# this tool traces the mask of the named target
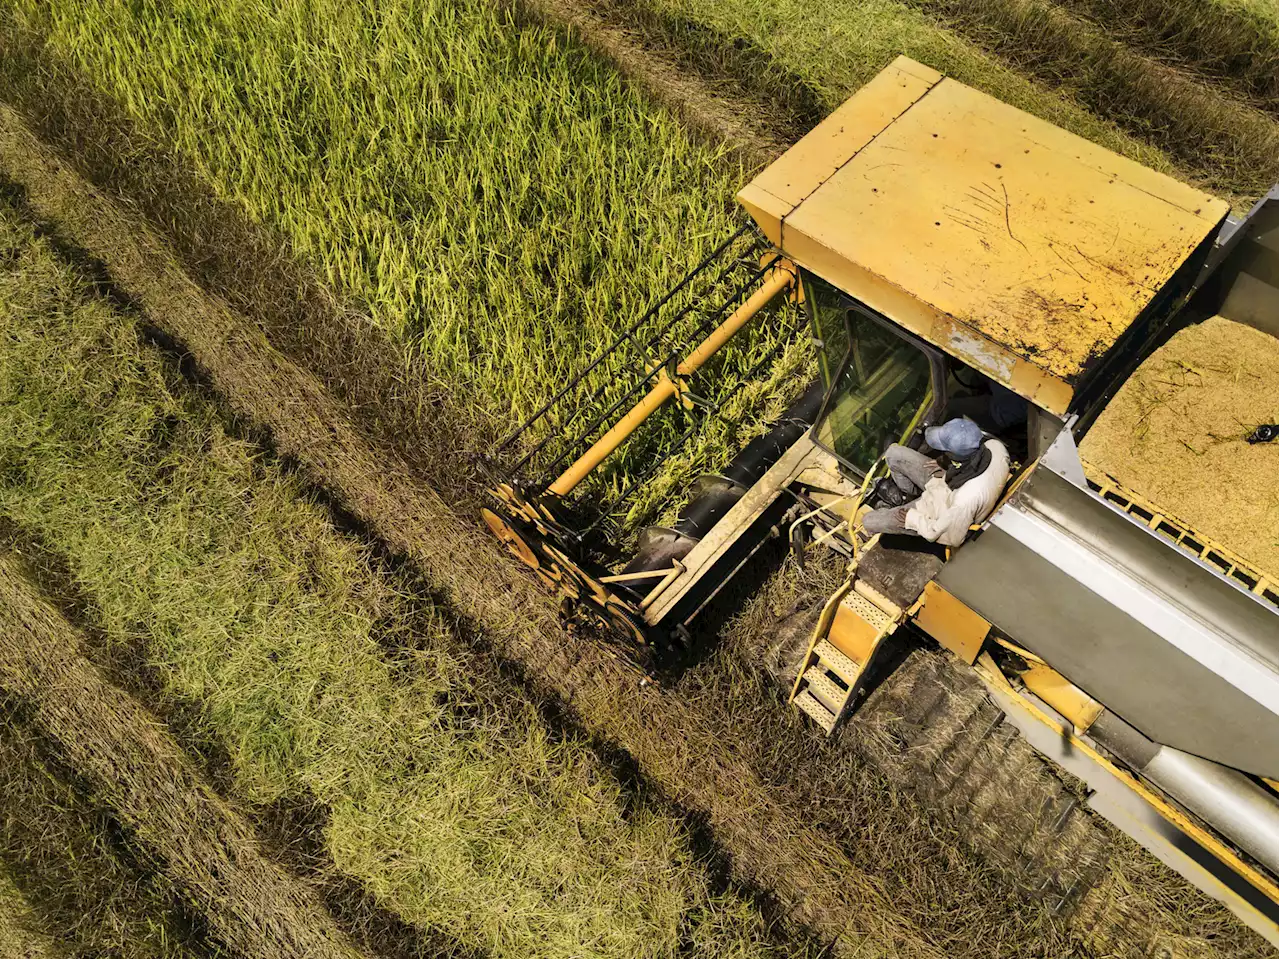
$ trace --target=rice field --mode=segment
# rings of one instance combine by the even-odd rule
[[[232,795],[253,810],[302,799],[328,810],[321,842],[332,869],[356,882],[404,922],[490,956],[674,955],[690,941],[702,956],[774,955],[759,911],[740,895],[714,887],[681,823],[653,803],[629,794],[579,737],[555,733],[518,688],[476,675],[448,622],[412,582],[388,569],[367,547],[337,533],[297,481],[255,447],[228,434],[213,408],[184,387],[157,351],[139,342],[136,324],[7,209],[1,227],[0,323],[6,344],[0,362],[0,516],[63,563],[106,647],[136,650],[159,676],[161,697],[195,705],[227,761]]]
[[[300,828],[317,881],[366,899],[427,956],[821,956],[822,945],[775,923],[767,900],[725,880],[678,808],[618,775],[589,741],[492,659],[483,630],[437,600],[437,587],[343,530],[302,477],[236,428],[214,398],[193,389],[140,334],[137,315],[5,206],[0,233],[0,518],[67,576],[108,662],[141,658],[157,703],[179,704],[223,768],[223,790],[259,824],[290,808],[314,813]],[[240,240],[251,234],[316,288],[328,314],[370,332],[412,389],[405,435],[448,435],[434,478],[467,475],[466,459],[537,407],[555,386],[740,223],[731,195],[753,172],[736,146],[693,135],[676,114],[557,24],[521,5],[461,0],[179,0],[175,3],[12,0],[0,15],[0,36],[33,38],[51,90],[89,89],[130,125],[120,157],[163,154],[246,227],[244,234],[197,230],[183,209],[145,208],[190,256],[192,272],[245,256]],[[902,52],[1064,128],[1243,204],[1275,180],[1275,9],[1257,0],[855,0],[799,4],[796,0],[595,0],[588,8],[676,57],[719,89],[771,102],[782,128],[801,132]],[[1008,920],[959,836],[914,813],[900,795],[885,806],[910,824],[894,834],[891,820],[830,824],[922,927],[937,915],[928,947],[959,955],[978,928],[999,955],[1027,954],[1025,935],[1051,949],[1089,949],[1037,913]],[[135,861],[100,860],[103,888],[152,890],[139,904],[110,897],[78,933],[90,951],[119,927],[121,953],[154,956],[213,954],[208,941],[185,942],[168,892]],[[641,511],[658,512],[669,492],[734,449],[782,407],[809,360],[796,342],[741,401],[746,425],[710,431],[696,451],[661,477]],[[741,716],[776,704],[776,691],[759,674],[722,663],[685,683],[683,695],[724,698]],[[26,895],[52,895],[32,879],[40,859],[19,854],[23,835],[60,833],[9,819],[0,858]],[[1182,932],[1194,950],[1247,954],[1215,916]],[[786,722],[756,717],[780,745],[752,746],[753,770],[781,763]],[[0,792],[0,809],[46,769],[37,756]],[[742,369],[779,341],[763,332],[728,358]],[[71,814],[66,850],[100,847],[99,831],[75,831]],[[897,872],[877,858],[905,848],[924,865]],[[474,478],[441,495],[469,509]],[[56,901],[51,919],[73,915],[86,895]],[[726,675],[744,677],[741,699],[716,686]],[[740,635],[722,660],[760,645]],[[1176,913],[1181,893],[1157,887]],[[868,789],[885,783],[862,767]]]
[[[123,104],[147,132],[170,143],[254,220],[279,230],[295,252],[345,301],[427,357],[430,375],[505,425],[540,402],[549,386],[606,341],[610,332],[734,230],[730,198],[743,173],[722,163],[722,152],[694,143],[672,117],[652,108],[615,73],[551,28],[520,22],[513,10],[476,2],[405,0],[375,4],[240,1],[228,4],[180,3],[178,16],[152,5],[19,4],[20,18],[57,52]]]
[[[366,315],[423,359],[422,372],[499,435],[532,411],[557,383],[729,233],[738,222],[730,198],[749,173],[718,148],[693,141],[679,123],[556,28],[532,22],[516,9],[456,0],[401,0],[382,4],[245,0],[215,5],[196,0],[168,5],[23,1],[13,4],[16,22],[46,43],[49,53],[121,105],[142,133],[184,157],[214,190],[271,232],[350,309]],[[1260,193],[1276,178],[1274,123],[1261,111],[1204,89],[1165,91],[1176,75],[1150,84],[1157,92],[1113,87],[1125,64],[1105,55],[1102,29],[1070,29],[1057,6],[1040,0],[1046,10],[989,4],[860,0],[834,8],[822,3],[684,0],[640,0],[615,6],[627,17],[650,13],[674,45],[695,25],[727,44],[742,39],[768,56],[762,66],[795,77],[827,113],[900,52],[1157,169],[1184,175],[1234,198]],[[1222,132],[1223,143],[1202,143],[1178,123]],[[985,49],[980,39],[1001,36],[1004,47]]]

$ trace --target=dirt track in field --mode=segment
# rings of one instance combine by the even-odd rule
[[[914,873],[875,860],[874,837],[859,837],[859,824],[849,818],[857,783],[841,778],[840,744],[815,744],[778,707],[775,692],[731,702],[734,691],[685,689],[683,698],[637,687],[634,676],[595,648],[572,643],[560,632],[545,596],[507,562],[492,540],[468,523],[388,448],[367,440],[340,402],[313,375],[276,350],[254,324],[192,283],[142,223],[104,200],[34,140],[11,111],[0,112],[0,170],[27,187],[29,204],[41,218],[57,224],[63,238],[105,262],[114,280],[137,301],[151,322],[191,350],[205,374],[241,416],[270,430],[276,445],[393,550],[409,558],[506,659],[519,665],[541,692],[569,703],[592,731],[624,748],[669,797],[707,820],[741,879],[772,891],[792,918],[836,942],[833,954],[866,954],[867,948],[893,955],[1024,955],[1026,943],[981,941],[1000,928],[1012,909],[1040,910],[1045,904],[1021,907],[1018,883],[970,889],[971,902],[946,885],[963,883],[965,863],[952,858],[952,870],[921,848]],[[1085,937],[1107,946],[1118,941],[1145,952],[1147,947],[1109,918],[1105,905],[1086,911],[1105,934]],[[918,873],[944,892],[918,905],[901,900]],[[903,784],[925,767],[907,760],[892,780]],[[950,915],[936,912],[937,896],[953,904]],[[890,701],[875,715],[892,718],[896,704]],[[1150,937],[1160,933],[1141,910]],[[778,755],[789,752],[788,765],[778,768]],[[768,718],[750,713],[770,708]],[[777,734],[771,747],[759,742]]]
[[[159,722],[128,696],[104,681],[94,666],[81,655],[75,629],[34,592],[13,560],[0,556],[0,688],[24,707],[32,725],[57,746],[66,762],[93,787],[97,796],[118,812],[122,822],[161,864],[166,876],[204,915],[214,936],[241,955],[266,959],[356,959],[362,954],[335,925],[311,890],[264,857],[251,828],[210,790]]]

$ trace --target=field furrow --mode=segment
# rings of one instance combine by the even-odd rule
[[[67,761],[117,813],[209,923],[216,938],[244,956],[353,959],[361,955],[333,923],[309,890],[263,857],[249,828],[206,787],[176,745],[134,701],[103,681],[91,664],[80,655],[74,629],[51,607],[34,594],[13,559],[0,559],[0,688],[28,711],[31,723],[56,744]]]
[[[1252,199],[1264,193],[1276,179],[1276,126],[1272,107],[1260,109],[1242,103],[1218,87],[1142,55],[1047,0],[911,0],[921,8],[1025,74],[1071,96],[1099,116],[1111,118],[1132,135],[1159,146],[1183,170],[1195,171],[1219,192]]]
[[[1277,103],[1277,21],[1274,6],[1229,0],[1057,0],[1061,7],[1091,19],[1112,38],[1167,64],[1191,72],[1234,93],[1261,110],[1275,114]]]

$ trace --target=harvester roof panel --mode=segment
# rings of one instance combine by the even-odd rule
[[[1065,410],[1085,366],[1112,346],[1228,212],[1227,204],[901,57],[743,190],[739,197],[767,234],[793,259],[908,328],[1054,413]]]

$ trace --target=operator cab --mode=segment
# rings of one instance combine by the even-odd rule
[[[890,443],[909,441],[920,429],[937,421],[944,407],[947,369],[943,353],[901,330],[817,276],[802,269],[802,285],[826,394],[815,428],[814,440],[860,482]]]
[[[825,393],[814,434],[815,443],[832,455],[854,480],[861,481],[889,444],[896,443],[921,448],[924,428],[955,416],[969,415],[988,433],[1004,441],[1017,462],[1027,453],[1027,415],[1017,423],[1001,427],[983,415],[994,390],[1002,389],[981,373],[904,330],[810,272],[801,269],[802,285]]]

